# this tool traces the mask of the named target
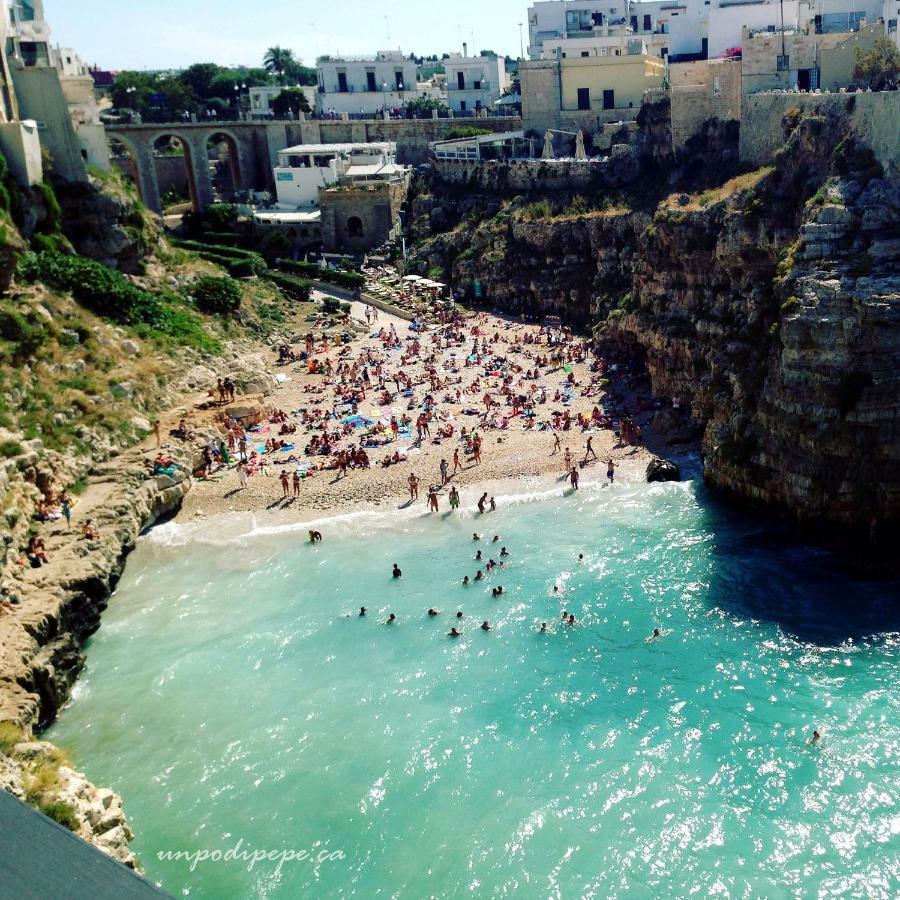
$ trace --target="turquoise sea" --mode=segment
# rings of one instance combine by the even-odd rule
[[[897,583],[851,577],[824,551],[796,544],[776,525],[718,505],[697,482],[656,485],[625,483],[562,496],[506,498],[492,515],[429,516],[407,512],[355,515],[322,522],[323,544],[309,546],[305,527],[275,526],[265,516],[160,526],[140,542],[89,650],[87,670],[49,738],[65,747],[89,778],[122,793],[146,875],[173,894],[205,898],[310,897],[897,897],[900,893],[900,616]],[[509,565],[478,585],[461,587],[477,548],[497,559],[501,543],[510,551]],[[464,612],[462,638],[446,638],[458,609]],[[575,613],[578,625],[561,626],[562,609]],[[823,736],[816,746],[805,744],[815,727]],[[544,620],[554,633],[536,633]]]

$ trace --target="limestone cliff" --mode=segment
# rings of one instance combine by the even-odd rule
[[[469,297],[477,278],[486,301],[515,313],[557,314],[575,324],[592,323],[598,343],[644,359],[657,398],[683,398],[688,414],[657,416],[657,429],[700,438],[706,481],[737,496],[782,509],[797,519],[861,527],[897,526],[900,515],[900,437],[897,420],[900,391],[900,277],[900,180],[887,175],[837,112],[802,116],[798,109],[784,121],[786,143],[772,165],[694,194],[675,193],[648,210],[648,196],[512,198],[437,187],[435,195],[417,198],[411,206],[412,235],[422,237],[412,261],[421,273],[447,277]],[[733,166],[733,139],[721,133],[724,165]]]

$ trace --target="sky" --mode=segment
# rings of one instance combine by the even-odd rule
[[[74,48],[85,63],[109,70],[183,68],[195,62],[212,62],[225,66],[236,64],[259,66],[266,49],[276,44],[290,48],[306,65],[313,65],[317,55],[373,54],[378,50],[401,48],[405,54],[429,55],[460,50],[466,40],[471,54],[485,48],[515,57],[519,56],[519,21],[527,42],[527,8],[532,0],[453,0],[449,2],[397,0],[285,0],[97,0],[43,0],[53,44]]]

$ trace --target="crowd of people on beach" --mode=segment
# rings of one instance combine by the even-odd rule
[[[307,333],[298,349],[277,345],[277,366],[292,366],[301,379],[303,404],[289,411],[278,408],[261,409],[256,418],[221,416],[222,439],[204,449],[204,465],[193,474],[208,479],[225,467],[236,468],[240,490],[255,476],[269,476],[277,466],[283,502],[302,498],[304,481],[330,472],[335,482],[354,472],[407,464],[416,467],[406,476],[410,503],[418,502],[420,483],[430,512],[439,512],[444,489],[451,510],[459,508],[459,494],[452,482],[461,471],[481,465],[488,435],[501,446],[513,432],[545,432],[553,438],[552,455],[560,454],[565,464],[562,474],[577,491],[582,468],[598,461],[593,434],[605,430],[614,432],[619,448],[641,447],[644,431],[634,417],[659,406],[639,393],[626,397],[631,380],[642,372],[637,359],[613,364],[561,323],[538,325],[492,319],[484,314],[466,317],[457,309],[438,308],[429,321],[420,316],[404,326],[392,321],[378,325],[378,311],[365,307],[369,339],[355,344],[328,333]],[[415,457],[437,447],[442,451],[436,472],[422,480]],[[233,402],[235,387],[231,379],[220,379],[211,393],[223,407]],[[573,435],[586,435],[583,458],[561,444]],[[190,427],[182,421],[171,434],[189,440]],[[618,463],[607,457],[607,479],[612,483]],[[481,512],[493,501],[484,496],[477,505]]]

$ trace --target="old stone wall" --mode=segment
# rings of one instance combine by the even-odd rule
[[[320,192],[320,203],[323,246],[329,251],[363,252],[387,242],[399,220],[399,213],[406,194],[406,184],[390,184],[359,188],[341,186]]]
[[[674,64],[670,65],[670,88],[672,143],[674,151],[679,151],[707,120],[716,118],[724,122],[741,119],[741,60],[717,60]]]
[[[793,109],[825,115],[837,115],[846,119],[851,131],[872,148],[877,158],[887,170],[896,172],[900,167],[900,91],[889,92],[838,94],[764,93],[746,96],[743,103],[743,117],[740,135],[740,157],[742,161],[758,166],[770,163],[785,139],[782,121],[785,113]]]

